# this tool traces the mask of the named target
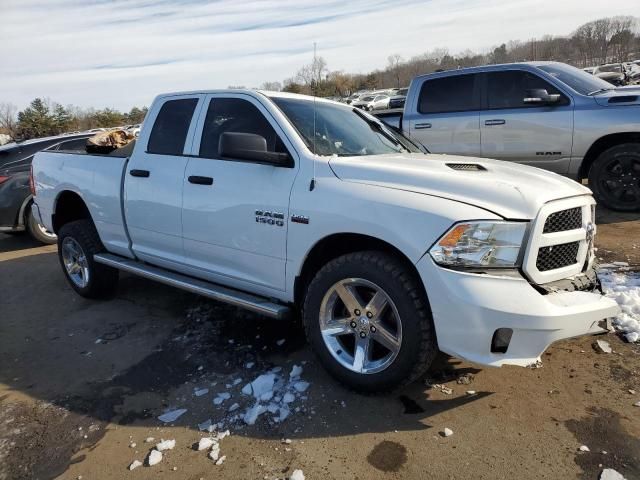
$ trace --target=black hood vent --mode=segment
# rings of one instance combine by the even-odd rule
[[[630,96],[623,96],[611,97],[608,102],[609,104],[626,103],[630,103],[635,102],[638,100],[638,96],[634,96],[628,95]]]
[[[466,171],[486,171],[487,169],[480,164],[470,163],[445,163],[448,167],[455,170]]]

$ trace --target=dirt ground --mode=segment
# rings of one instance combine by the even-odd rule
[[[65,282],[53,247],[40,247],[25,236],[0,235],[0,479],[240,479],[287,478],[296,469],[302,469],[307,479],[448,479],[452,478],[597,479],[603,468],[612,467],[630,479],[640,479],[640,409],[632,404],[640,400],[640,346],[625,343],[613,334],[606,337],[615,351],[610,354],[597,353],[592,347],[593,337],[561,342],[551,347],[543,357],[543,368],[484,368],[442,356],[424,378],[452,389],[450,395],[422,380],[392,395],[363,397],[341,388],[318,365],[295,324],[265,319],[139,278],[122,274],[117,297],[103,302],[85,300],[76,295]],[[221,450],[227,461],[218,466],[192,447],[203,435],[196,425],[210,418],[215,422],[228,416],[227,409],[235,401],[247,403],[239,392],[243,385],[268,369],[279,366],[287,373],[294,364],[303,366],[302,378],[311,384],[289,418],[279,424],[270,423],[264,414],[253,427],[231,427],[231,436],[221,441]],[[640,266],[640,216],[599,211],[597,245],[602,262],[623,261]],[[143,460],[159,439],[176,439],[176,448],[167,452],[159,465],[127,470],[133,459]],[[172,424],[162,424],[156,417],[169,408],[187,408],[187,412]],[[229,391],[233,397],[217,407],[211,400],[220,392]],[[195,388],[210,388],[208,393],[195,397]],[[453,436],[443,437],[444,427],[453,430]],[[243,382],[226,387],[239,377]],[[578,450],[584,444],[591,452]]]

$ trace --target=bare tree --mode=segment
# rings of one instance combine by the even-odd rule
[[[282,89],[282,85],[280,82],[276,81],[268,81],[263,83],[260,87],[261,90],[274,91],[281,91]]]
[[[15,138],[17,131],[17,108],[14,104],[7,102],[0,102],[0,133],[5,133],[14,138]]]
[[[401,67],[404,61],[402,56],[397,53],[388,56],[388,63],[387,70],[392,73],[396,81],[396,85],[399,89],[401,86]]]

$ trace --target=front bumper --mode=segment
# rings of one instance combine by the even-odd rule
[[[616,302],[598,293],[582,291],[560,291],[544,295],[535,289],[522,277],[499,276],[469,273],[444,269],[435,264],[429,255],[425,255],[416,265],[425,287],[431,308],[440,350],[453,356],[484,365],[499,366],[507,364],[526,366],[536,362],[547,347],[555,341],[585,335],[605,332],[598,324],[601,320],[618,315],[619,308]],[[505,353],[492,352],[492,340],[497,329],[511,329],[513,333]]]

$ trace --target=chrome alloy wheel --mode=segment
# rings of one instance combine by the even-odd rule
[[[391,365],[400,351],[402,340],[402,324],[396,307],[390,297],[382,288],[370,281],[359,278],[348,278],[335,283],[325,294],[320,307],[320,330],[324,343],[334,358],[344,367],[356,373],[371,374],[382,371]]]
[[[51,232],[48,230],[42,225],[38,223],[36,224],[37,228],[42,234],[43,235],[49,238],[53,239],[57,238],[55,234],[56,233]]]
[[[65,237],[62,243],[61,250],[63,260],[66,271],[69,277],[76,286],[80,288],[83,288],[87,286],[89,281],[89,266],[86,256],[78,242],[71,237]]]

